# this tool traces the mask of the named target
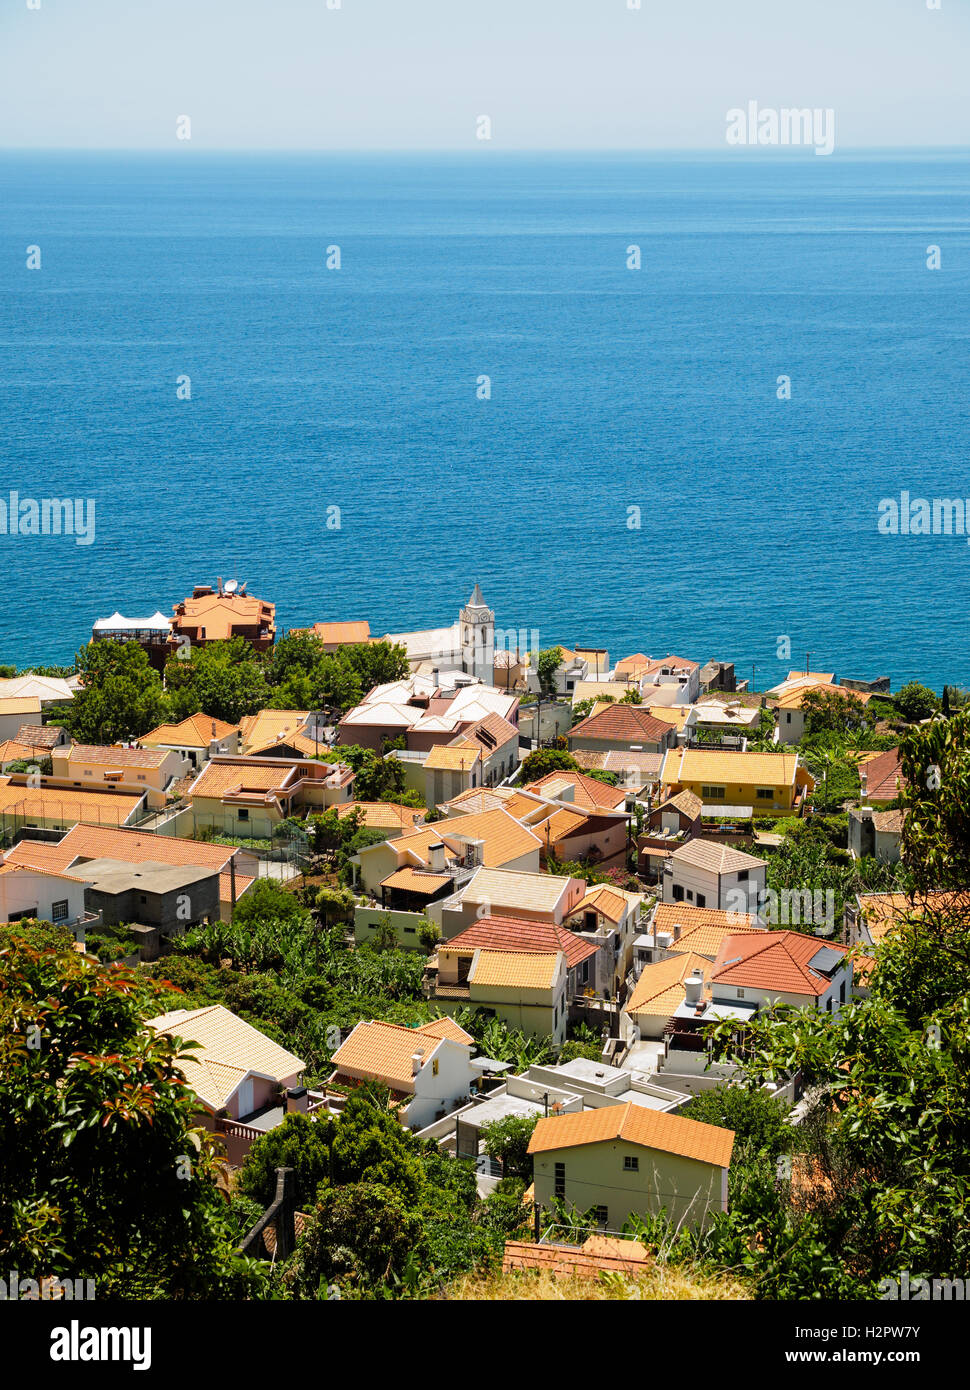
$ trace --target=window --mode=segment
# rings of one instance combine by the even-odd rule
[[[682,902],[684,899],[684,890],[682,886],[675,884],[672,890],[674,902]]]
[[[412,927],[404,927],[404,934],[409,934],[413,935],[416,934],[416,928]]]
[[[696,905],[698,908],[702,908],[706,906],[706,895],[699,893],[696,896]]]
[[[137,780],[141,782],[146,782],[146,774],[137,774]]]
[[[726,788],[722,786],[702,786],[701,791],[702,799],[711,800],[719,799],[724,800],[726,796]]]
[[[605,1206],[596,1206],[596,1224],[601,1227],[605,1228],[608,1224],[608,1208]]]
[[[432,1058],[432,1075],[437,1076],[439,1072],[439,1058]]]
[[[791,724],[791,713],[789,710],[785,715],[785,720],[786,724]]]
[[[565,1164],[561,1162],[557,1162],[554,1166],[554,1195],[561,1198],[565,1196]]]
[[[630,1156],[628,1155],[624,1157],[624,1171],[638,1171],[639,1165],[639,1161],[638,1156]]]
[[[694,895],[693,890],[688,889],[686,893],[686,897],[688,902],[694,902]]]
[[[845,1003],[846,997],[846,984],[844,979],[841,984],[840,991],[840,1003]]]
[[[52,922],[56,923],[67,920],[69,913],[69,904],[67,900],[52,902]]]
[[[241,820],[249,820],[249,812],[248,808],[240,808],[238,811],[238,818]]]
[[[737,998],[742,999],[745,997],[745,992],[743,988],[737,988]]]
[[[749,879],[749,871],[745,870],[743,871],[739,871],[737,875],[737,879],[739,883],[743,882],[747,882]]]
[[[761,800],[774,801],[774,789],[758,788],[756,791],[756,799]]]

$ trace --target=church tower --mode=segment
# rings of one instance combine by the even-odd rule
[[[477,582],[469,601],[461,611],[459,621],[462,661],[462,669],[491,685],[494,678],[493,668],[494,658],[495,614],[486,604],[480,587]]]

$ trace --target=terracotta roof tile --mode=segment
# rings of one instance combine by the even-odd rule
[[[597,953],[599,947],[561,926],[511,917],[485,916],[440,945],[439,950],[470,952],[480,949],[514,952],[564,953],[567,967],[571,969]]]
[[[831,980],[813,968],[811,962],[824,948],[843,956],[847,949],[840,945],[824,941],[815,936],[791,931],[765,932],[726,937],[719,948],[711,976],[712,982],[801,995],[822,996],[830,986]]]
[[[529,1154],[553,1151],[584,1145],[621,1140],[724,1168],[730,1165],[734,1139],[733,1131],[665,1112],[660,1112],[629,1103],[539,1119],[529,1145]]]
[[[670,726],[657,719],[646,710],[636,705],[617,703],[582,721],[570,730],[567,737],[570,741],[577,737],[589,737],[623,743],[662,742],[669,738]]]

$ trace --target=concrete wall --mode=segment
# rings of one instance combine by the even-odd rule
[[[34,873],[28,868],[17,868],[0,875],[0,921],[7,921],[20,917],[25,913],[43,920],[53,921],[53,904],[67,902],[67,916],[60,919],[65,923],[72,922],[85,912],[85,895],[83,883],[58,879],[46,874]]]
[[[374,940],[381,925],[389,919],[398,945],[402,949],[424,950],[419,939],[420,927],[426,919],[422,913],[401,911],[389,911],[379,908],[356,906],[354,914],[354,927],[355,941],[359,944]]]

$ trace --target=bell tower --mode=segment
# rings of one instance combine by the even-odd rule
[[[460,638],[463,670],[491,685],[493,681],[495,614],[486,604],[480,587],[477,582],[468,602],[461,611],[459,619]]]

